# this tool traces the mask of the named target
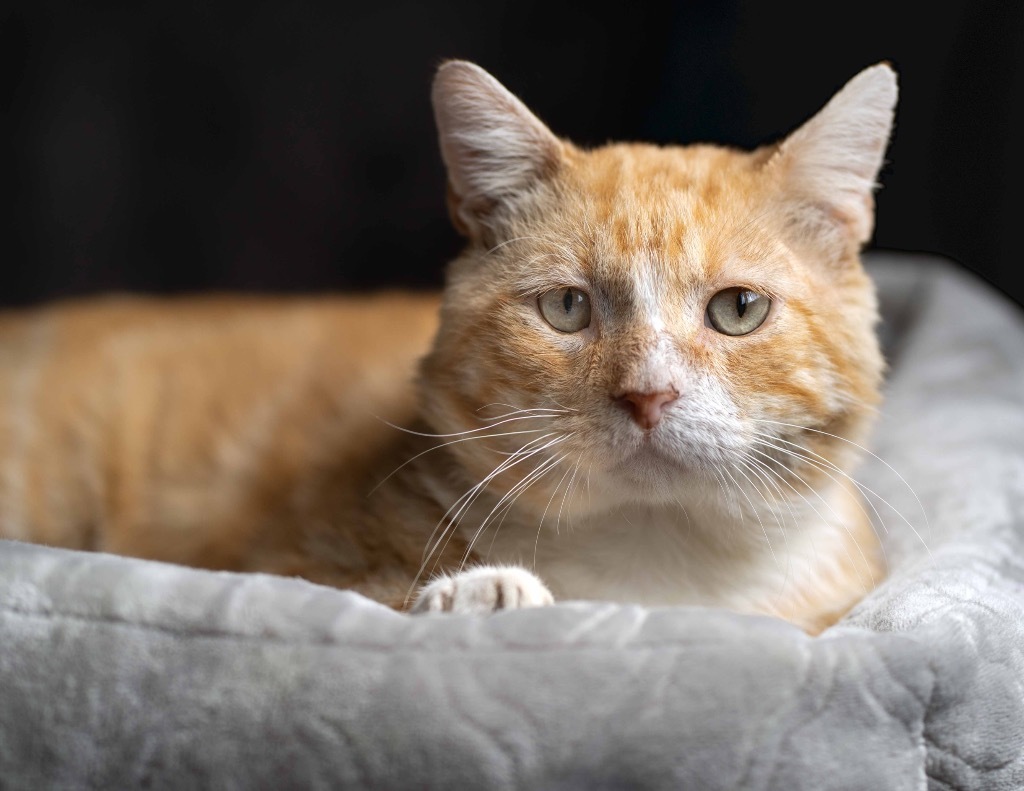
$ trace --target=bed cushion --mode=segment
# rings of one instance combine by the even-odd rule
[[[815,639],[778,620],[699,608],[651,608],[595,602],[564,602],[550,608],[476,616],[399,614],[353,593],[267,575],[206,572],[147,561],[0,541],[0,788],[417,788],[1012,789],[1024,788],[1024,317],[1015,304],[957,267],[937,257],[877,252],[867,259],[881,294],[889,371],[886,399],[870,456],[857,476],[870,490],[892,575],[840,623]]]

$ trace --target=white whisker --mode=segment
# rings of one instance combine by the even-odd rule
[[[573,472],[564,492],[556,520],[556,535],[559,531],[559,529],[562,512],[565,505],[568,494],[571,490],[579,470],[579,461],[572,468]]]
[[[585,489],[584,484],[584,476],[580,474],[576,488],[577,504],[582,497]],[[571,509],[567,518],[567,527],[571,533],[573,530],[573,526],[571,513]],[[576,462],[578,468],[582,470],[583,452],[582,450]],[[589,489],[587,492],[589,498]]]
[[[778,524],[784,540],[788,545],[788,541],[785,531],[784,526],[780,520],[781,509],[777,503],[784,503],[789,509],[790,515],[793,520],[794,527],[798,526],[791,504],[771,477],[765,474],[763,466],[755,459],[747,453],[743,453],[738,462],[761,482],[765,488],[765,492],[760,492],[766,505]],[[775,502],[770,501],[768,496],[773,490],[779,499]]]
[[[826,458],[803,446],[778,437],[760,432],[753,432],[759,436],[764,437],[771,441],[759,440],[755,441],[776,451],[793,456],[825,472],[826,467],[842,475],[858,488],[871,508],[885,533],[888,534],[889,529],[881,515],[868,494],[879,500],[907,525],[931,557],[931,550],[927,543],[907,517],[887,500],[872,489],[850,475]],[[821,463],[801,454],[773,445],[772,442],[781,442],[796,448],[821,460]]]
[[[757,519],[771,554],[777,566],[781,569],[778,559],[758,510],[754,505],[744,489],[737,482],[737,486],[749,504],[754,515]],[[743,471],[732,465],[734,470],[744,477],[753,487],[753,484],[749,478]]]
[[[772,478],[772,471],[745,452],[740,463],[768,487],[773,488],[778,497],[778,501],[784,503],[788,510],[795,529],[799,530],[799,524],[791,503],[783,494],[781,489]],[[779,591],[779,598],[781,598],[791,575],[792,567],[792,556],[786,531],[780,508],[776,505],[769,503],[767,496],[762,492],[762,496],[769,508],[783,537],[786,558],[785,573]],[[812,548],[816,556],[816,550],[812,542]]]
[[[833,438],[848,444],[871,456],[884,465],[899,478],[917,502],[925,521],[926,530],[931,536],[931,528],[927,513],[922,502],[914,489],[899,472],[886,461],[866,448],[848,439],[820,430],[783,422],[759,419],[754,419],[758,422],[779,425],[815,433]],[[907,522],[917,537],[927,549],[927,544],[914,527]]]
[[[382,479],[367,493],[367,498],[373,494],[388,480],[406,466],[422,456],[445,447],[458,443],[474,440],[538,433],[546,429],[538,429],[504,432],[493,434],[482,434],[470,437],[463,437],[445,442],[427,449],[415,455],[398,466]],[[499,453],[505,452],[495,451]]]
[[[818,469],[828,475],[827,470],[832,470],[840,474],[860,490],[862,494],[868,492],[883,500],[880,496],[854,478],[837,465],[826,458],[796,443],[762,432],[753,432],[757,436],[764,439],[754,439],[755,443],[781,453],[789,455]],[[866,499],[874,512],[884,531],[888,534],[888,529],[879,513],[871,501]],[[799,449],[802,453],[793,451],[777,446],[775,442],[780,442]],[[781,461],[762,453],[766,456],[785,468]],[[821,462],[815,461],[811,456],[817,457]],[[837,479],[829,475],[830,478],[838,483]]]
[[[550,432],[525,444],[516,454],[527,454],[516,461],[514,456],[504,460],[482,481],[469,489],[452,504],[439,521],[426,542],[430,550],[424,549],[424,564],[437,548],[437,543],[431,546],[435,536],[442,525],[447,521],[447,525],[441,537],[438,538],[438,543],[454,524],[457,516],[471,503],[475,496],[493,477],[519,461],[529,457],[547,447],[557,439],[540,448],[530,449],[530,446],[543,441],[549,437],[556,436],[554,432]]]
[[[883,497],[823,457],[806,448],[779,438],[772,438],[776,441],[784,442],[822,459],[821,463],[798,453],[777,446],[765,440],[755,440],[758,444],[794,457],[818,469],[838,484],[838,480],[827,471],[831,469],[842,475],[856,487],[875,515],[876,520],[872,520],[862,504],[858,500],[858,505],[871,525],[880,544],[886,566],[890,566],[885,546],[874,525],[875,521],[879,523],[885,533],[889,534],[889,528],[868,494],[878,499],[906,524],[921,543],[931,559],[931,549],[912,523],[897,509]],[[760,453],[770,459],[781,466],[781,462],[768,454]]]
[[[527,415],[517,415],[500,420],[481,427],[458,432],[446,433],[436,433],[422,432],[396,425],[378,416],[374,416],[386,425],[404,433],[416,436],[438,439],[453,437],[459,437],[471,434],[478,434],[497,427],[506,423],[522,420],[533,419],[538,419],[544,417],[550,417],[550,415],[538,415],[531,414]]]
[[[801,476],[793,470],[787,470],[791,474],[807,488],[809,492],[819,499],[831,513],[834,518],[834,523],[841,527],[853,541],[869,573],[872,583],[875,582],[871,566],[859,543],[842,518],[830,503],[813,487]],[[829,523],[827,519],[819,512],[807,497],[782,476],[778,476],[779,481],[787,486],[805,502],[822,522]],[[856,572],[861,586],[866,587],[860,570],[848,548],[844,546],[844,550]]]
[[[493,402],[480,407],[475,411],[478,413],[486,409],[493,407],[503,407],[509,411],[503,415],[481,418],[487,420],[494,420],[513,415],[541,413],[545,415],[557,415],[577,411],[577,410],[565,408],[560,405],[558,409],[546,407],[521,408],[504,402]]]
[[[564,456],[546,459],[508,493],[501,499],[504,500],[514,492],[514,496],[501,508],[500,512],[494,513],[494,519],[500,514],[501,518],[496,526],[494,534],[486,556],[489,559],[497,534],[517,499],[566,457]]]
[[[546,517],[546,515],[556,494],[562,483],[568,475],[572,468],[568,468],[565,472],[554,488],[540,519],[540,526],[542,526]],[[556,526],[556,534],[557,532],[557,524]]]
[[[566,437],[558,437],[539,447],[527,450],[530,446],[554,435],[550,433],[544,436],[530,441],[520,449],[521,457],[517,459],[513,457],[504,460],[481,481],[458,498],[448,509],[438,522],[427,540],[421,564],[406,595],[407,605],[431,559],[437,552],[437,558],[431,570],[432,575],[437,564],[462,518],[492,479],[509,468],[564,440]],[[445,528],[437,535],[443,524]]]
[[[462,495],[466,499],[449,521],[452,530],[448,532],[448,538],[441,548],[438,558],[442,555],[451,536],[460,524],[467,513],[489,484],[499,475],[522,462],[567,439],[565,436],[559,436],[539,447],[531,449],[527,452],[508,458],[500,464],[486,476],[467,493],[470,496]]]
[[[467,561],[477,540],[495,516],[500,512],[502,513],[502,520],[516,499],[531,486],[551,468],[555,466],[567,456],[563,455],[555,460],[547,459],[543,461],[502,496],[483,520],[468,545],[460,565],[460,571]],[[507,503],[506,508],[501,507]]]
[[[838,485],[842,485],[840,481],[829,473],[827,469],[811,460],[800,455],[774,445],[764,440],[754,440],[757,444],[771,448],[776,451],[797,457],[818,469]],[[861,498],[856,498],[857,505],[866,518],[879,542],[886,568],[890,567],[884,543],[878,534],[873,521],[861,502]],[[880,514],[871,501],[864,498],[873,511],[877,519],[881,524],[884,531],[888,534],[888,529]],[[834,465],[831,465],[835,470],[845,476],[852,484],[860,489],[860,485],[856,480]],[[772,456],[756,449],[752,449],[753,452],[782,466],[781,462]],[[797,474],[788,468],[783,468],[792,474]]]

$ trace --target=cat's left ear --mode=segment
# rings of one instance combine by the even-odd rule
[[[874,230],[874,190],[892,129],[898,91],[896,74],[888,63],[879,63],[860,72],[835,94],[825,107],[782,142],[765,167],[781,171],[786,199],[803,205],[806,216],[795,216],[797,224],[812,228],[825,218],[827,224],[844,232],[846,239],[860,245],[867,242]]]
[[[562,162],[564,144],[518,99],[485,70],[467,61],[453,60],[443,64],[434,77],[432,100],[442,156],[448,172],[449,188],[449,207],[453,222],[459,231],[470,237],[479,238],[495,208],[525,191],[538,180],[553,175]]]

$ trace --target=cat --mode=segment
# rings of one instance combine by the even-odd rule
[[[435,71],[432,96],[453,224],[466,239],[465,251],[449,264],[443,295],[384,292],[368,297],[105,297],[58,303],[0,316],[0,537],[165,560],[198,567],[283,574],[358,591],[400,610],[481,613],[575,599],[600,599],[654,606],[699,605],[783,618],[813,634],[833,623],[885,576],[884,557],[852,474],[878,405],[885,366],[876,335],[877,297],[859,258],[873,231],[876,182],[892,130],[898,80],[886,62],[868,67],[844,85],[818,113],[779,142],[746,151],[719,145],[610,144],[586,150],[558,137],[487,71],[468,61],[448,60]]]

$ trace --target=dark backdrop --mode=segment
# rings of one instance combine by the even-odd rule
[[[442,167],[436,146],[428,95],[432,71],[445,56],[475,59],[519,95],[558,133],[586,144],[626,138],[670,142],[716,141],[750,147],[777,137],[803,121],[861,68],[886,58],[899,70],[901,87],[896,133],[883,174],[874,247],[934,252],[951,257],[1021,301],[1019,231],[1023,216],[1024,3],[974,0],[913,4],[860,0],[854,4],[758,2],[754,0],[625,4],[529,2],[378,2],[117,3],[21,1],[0,15],[0,162],[2,305],[117,289],[168,292],[219,289],[304,291],[435,285],[460,242],[446,221]]]

